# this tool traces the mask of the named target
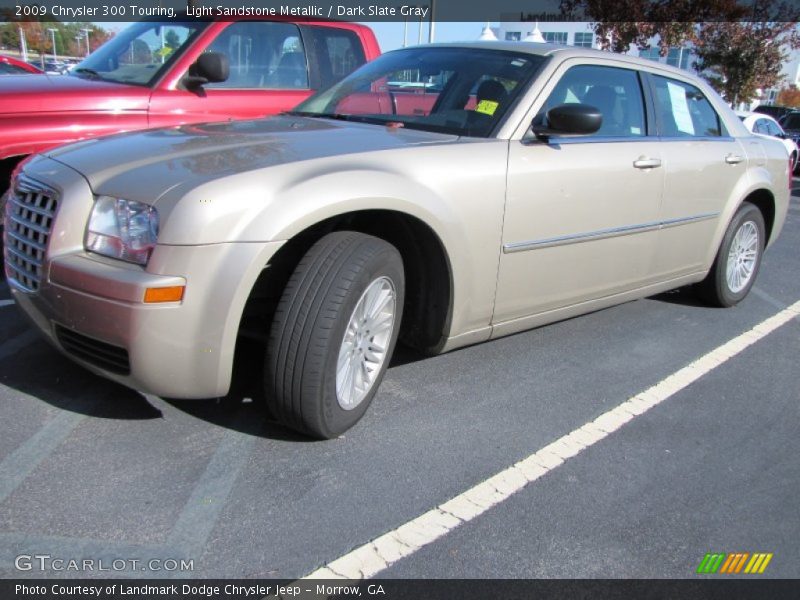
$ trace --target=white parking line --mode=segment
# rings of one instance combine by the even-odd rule
[[[778,328],[800,315],[799,301],[701,357],[663,380],[533,454],[418,517],[323,566],[305,577],[316,579],[360,579],[372,577],[403,558],[444,536],[462,524],[468,522],[509,497],[651,408],[661,403]]]
[[[0,307],[3,307],[12,305],[16,302],[12,299],[2,299],[4,300],[0,300]]]

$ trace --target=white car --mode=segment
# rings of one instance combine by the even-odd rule
[[[754,112],[739,111],[735,114],[740,118],[747,129],[753,133],[777,138],[781,140],[791,158],[792,170],[796,172],[799,151],[797,145],[787,133],[783,129],[774,118],[762,113]]]

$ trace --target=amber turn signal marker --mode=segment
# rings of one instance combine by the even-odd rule
[[[174,287],[151,288],[147,288],[145,292],[144,299],[145,303],[178,302],[182,300],[185,286],[172,286]]]

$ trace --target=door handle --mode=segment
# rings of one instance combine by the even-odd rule
[[[657,168],[661,166],[661,160],[657,158],[649,158],[641,157],[633,162],[633,166],[638,169],[646,169]]]
[[[742,156],[734,154],[729,154],[725,156],[725,162],[732,165],[740,163],[744,160]]]

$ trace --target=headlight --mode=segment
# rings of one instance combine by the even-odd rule
[[[130,262],[145,265],[157,241],[158,229],[158,215],[155,208],[143,203],[105,196],[99,196],[96,201],[90,216],[86,237],[86,247],[89,251]]]

